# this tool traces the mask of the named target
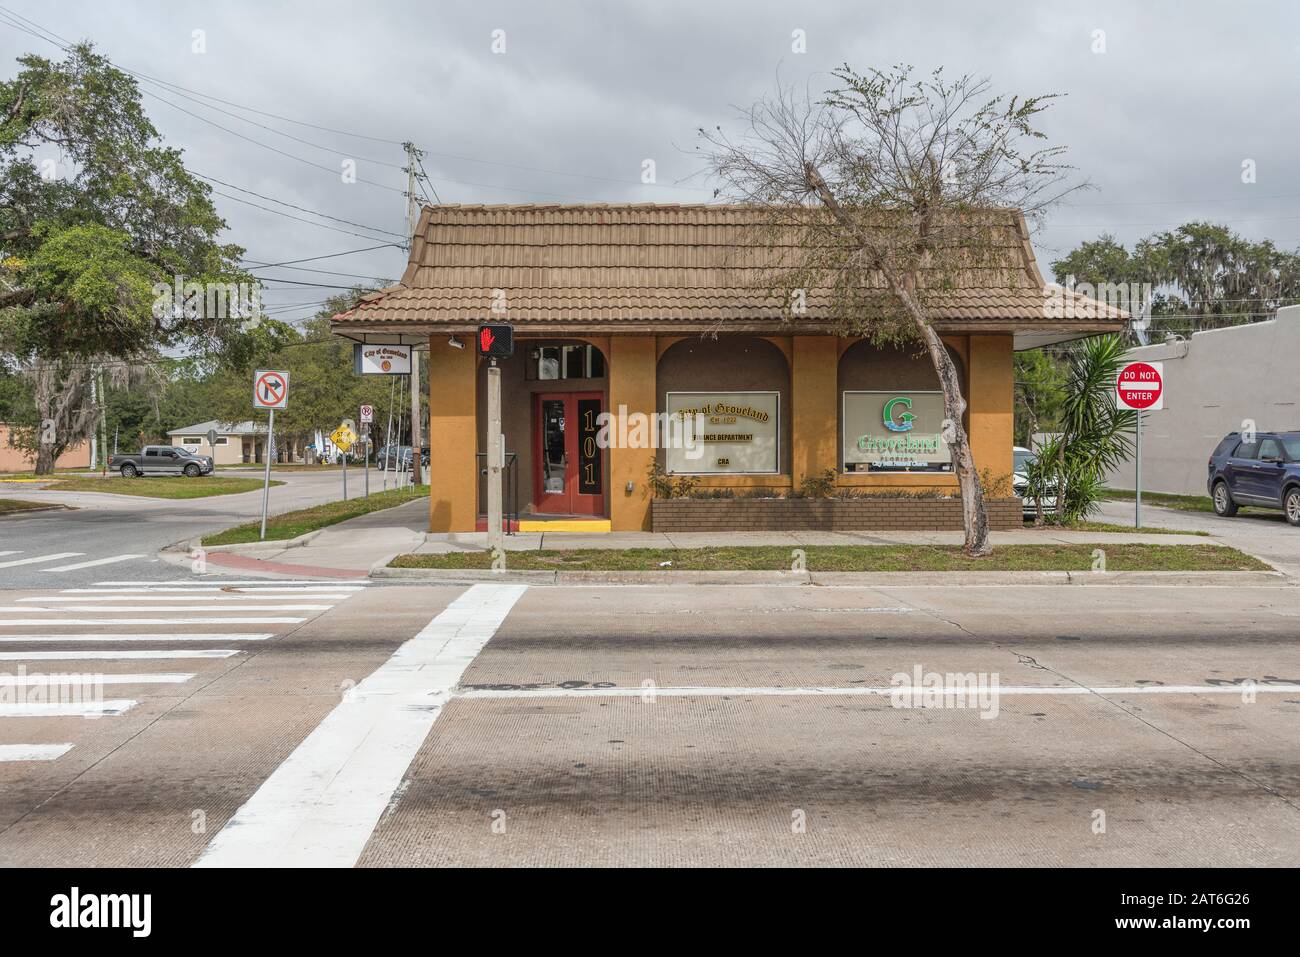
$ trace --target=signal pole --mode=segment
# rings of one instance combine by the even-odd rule
[[[421,484],[422,472],[421,452],[422,434],[420,391],[419,357],[416,345],[412,344],[410,358],[410,394],[411,428],[410,437],[412,449],[411,478],[412,486]],[[418,212],[415,195],[416,178],[415,167],[421,152],[409,141],[403,144],[407,155],[406,171],[408,175],[406,192],[408,255],[411,247],[414,230],[418,221]]]

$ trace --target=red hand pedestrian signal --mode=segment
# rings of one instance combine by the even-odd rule
[[[483,357],[500,358],[506,358],[513,355],[513,327],[506,323],[491,323],[478,326],[478,354]]]

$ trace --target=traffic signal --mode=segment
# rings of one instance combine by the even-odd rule
[[[505,358],[513,355],[513,325],[502,323],[488,323],[479,326],[477,336],[478,350],[479,356],[495,358]]]

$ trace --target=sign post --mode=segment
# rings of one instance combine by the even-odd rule
[[[253,394],[253,403],[255,408],[263,408],[269,411],[267,439],[264,445],[265,466],[264,473],[264,485],[259,538],[264,540],[269,500],[269,490],[274,428],[274,414],[277,409],[283,409],[287,407],[289,372],[274,370],[257,370],[254,377]]]
[[[348,498],[347,489],[347,474],[348,454],[353,446],[358,441],[358,436],[353,427],[353,422],[349,418],[331,433],[330,440],[343,454],[343,498],[345,502]]]
[[[494,551],[503,548],[503,490],[502,485],[504,465],[503,446],[501,431],[501,375],[496,360],[513,355],[513,326],[503,323],[490,323],[479,326],[477,340],[479,355],[489,359],[487,386],[488,437],[487,460],[487,493],[488,497],[487,540],[489,550]]]
[[[364,494],[368,499],[369,491],[369,469],[371,438],[370,440],[373,417],[373,406],[364,403],[360,408],[359,420],[363,428],[364,455],[365,469]]]
[[[1163,364],[1159,362],[1131,362],[1122,367],[1117,378],[1116,396],[1118,407],[1135,411],[1136,415],[1135,442],[1135,528],[1141,529],[1142,473],[1142,428],[1143,412],[1150,410],[1159,410],[1163,408]]]

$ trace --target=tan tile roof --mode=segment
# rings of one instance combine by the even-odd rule
[[[770,325],[830,329],[836,322],[830,290],[809,290],[806,315],[792,321],[783,301],[761,289],[759,277],[773,261],[788,262],[761,232],[760,209],[738,205],[445,205],[424,207],[415,235],[408,265],[400,283],[367,296],[356,308],[334,318],[339,331],[396,331],[417,326],[460,331],[494,318],[547,330],[671,331],[718,325],[749,329]],[[1043,284],[1021,215],[1007,211],[992,224],[989,261],[967,271],[961,289],[928,300],[934,319],[945,328],[1117,328],[1127,314],[1108,305]],[[503,291],[505,314],[492,312],[494,289]]]

